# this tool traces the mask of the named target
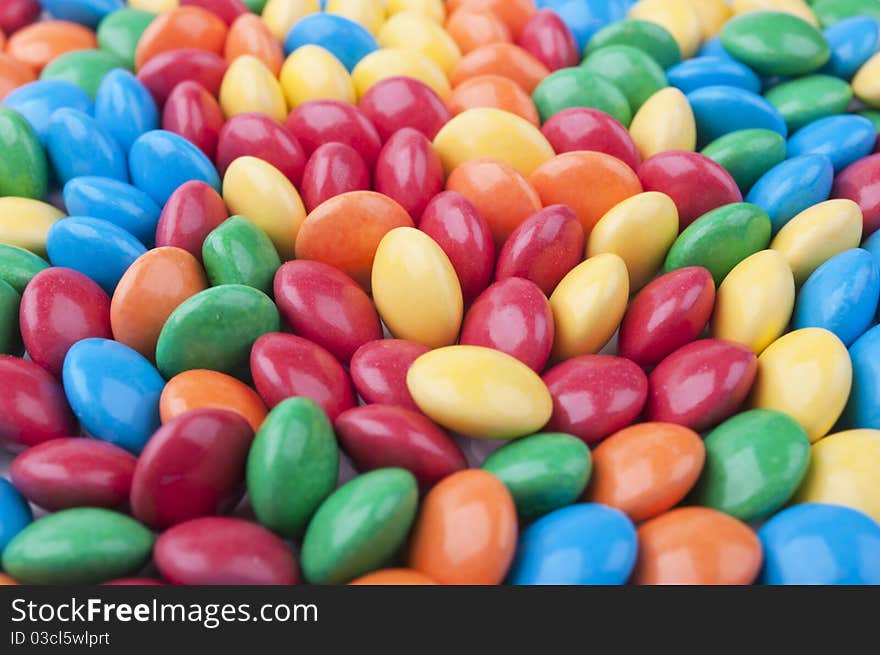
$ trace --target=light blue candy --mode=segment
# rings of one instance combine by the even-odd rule
[[[744,129],[760,128],[773,130],[787,138],[788,131],[784,120],[776,108],[761,96],[756,93],[732,86],[718,85],[699,88],[686,96],[692,108],[696,122],[699,142],[701,147],[728,133]]]
[[[714,36],[704,42],[701,47],[698,53],[698,57],[713,57],[726,59],[736,61],[726,50],[721,43],[719,36]]]
[[[761,89],[761,81],[757,74],[745,65],[730,58],[724,58],[704,56],[686,60],[668,69],[666,73],[669,84],[679,89],[686,94],[704,87],[721,85],[736,87],[755,93],[759,93]]]
[[[41,144],[45,146],[50,118],[55,111],[62,108],[74,109],[92,116],[94,109],[93,103],[87,92],[80,87],[70,82],[62,80],[38,80],[19,87],[6,96],[2,104],[21,114],[30,124],[36,133]]]
[[[135,454],[140,453],[148,439],[160,427],[159,401],[165,382],[154,366],[142,355],[125,345],[108,339],[90,338],[78,342],[72,346],[65,357],[62,375],[64,390],[73,411],[87,432],[97,438],[117,445]]]
[[[789,140],[787,146],[787,157],[794,157],[811,154],[819,154],[827,156],[831,161],[836,173],[871,153],[877,139],[877,132],[873,124],[869,119],[856,115],[838,115],[819,119],[801,128]]]
[[[0,478],[0,554],[14,537],[32,522],[33,518],[32,512],[28,503],[12,484],[5,479]]]
[[[48,125],[46,140],[46,146],[53,169],[57,177],[62,184],[76,177],[92,175],[111,178],[127,182],[128,176],[125,153],[116,141],[101,124],[88,114],[74,109],[62,108],[53,113]]]
[[[621,585],[627,581],[636,562],[637,548],[636,530],[628,517],[618,509],[591,503],[581,503],[558,509],[543,517],[525,529],[520,536],[515,558],[508,576],[508,583],[518,585]]]
[[[63,192],[64,204],[68,214],[93,217],[108,221],[122,228],[134,236],[149,248],[154,245],[156,229],[161,213],[161,208],[144,192],[131,185],[108,178],[96,177],[80,177],[70,180],[64,187]]]
[[[62,266],[79,271],[100,285],[111,296],[119,280],[132,263],[140,256],[146,252],[144,245],[128,232],[110,222],[101,219],[89,217],[67,217],[54,223],[47,234],[47,250],[52,266]]]
[[[879,268],[880,266],[880,231],[876,231],[863,242],[861,247],[871,253]]]
[[[220,179],[211,161],[194,145],[179,135],[163,130],[154,130],[144,134],[135,141],[129,153],[129,165],[133,184],[148,195],[158,206],[163,206],[174,191],[183,184],[192,180],[201,180],[220,192]]]
[[[548,8],[554,11],[567,26],[575,39],[579,52],[583,52],[586,46],[593,35],[604,27],[625,18],[629,9],[635,3],[628,0],[539,0],[536,4],[538,9]]]
[[[880,525],[868,516],[856,510],[843,506],[814,503],[794,505],[771,517],[758,531],[764,553],[764,563],[760,583],[773,585],[880,585]]]
[[[832,187],[834,172],[833,166],[829,158],[823,155],[804,155],[786,160],[772,168],[759,178],[746,197],[746,201],[758,205],[767,212],[771,219],[774,234],[780,230],[786,223],[803,210],[828,199]]]
[[[373,36],[361,25],[347,18],[334,14],[316,13],[305,16],[294,24],[284,40],[285,53],[289,54],[303,45],[317,45],[329,51],[350,71],[367,55],[379,49],[378,44]]]
[[[141,135],[159,127],[159,113],[153,97],[145,86],[129,72],[122,69],[115,69],[106,74],[97,90],[94,114],[96,119],[116,140],[121,146],[127,154],[135,140]]]
[[[39,0],[42,7],[53,17],[60,20],[66,20],[78,23],[94,29],[105,16],[124,7],[125,3],[121,0]]]
[[[875,326],[863,334],[849,349],[852,366],[852,385],[849,399],[840,421],[841,427],[847,429],[865,428],[870,429],[880,429],[880,326]]]
[[[868,59],[876,52],[880,38],[880,27],[875,19],[867,16],[854,16],[837,22],[826,28],[823,33],[830,47],[831,55],[828,61],[818,72],[849,80]]]

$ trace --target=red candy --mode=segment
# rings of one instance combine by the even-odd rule
[[[581,56],[571,32],[556,12],[550,9],[541,9],[531,17],[524,27],[517,40],[517,44],[544,64],[551,72],[564,68],[577,66],[580,61]]]
[[[290,131],[265,115],[257,113],[245,113],[234,116],[225,123],[219,134],[216,158],[216,165],[222,176],[231,162],[242,156],[254,156],[271,164],[289,179],[296,187],[300,187],[302,181],[307,159],[306,154],[300,144]]]
[[[215,53],[189,48],[164,52],[152,58],[138,70],[137,77],[149,90],[157,104],[162,107],[175,87],[183,81],[195,81],[216,97],[228,66],[227,60]]]
[[[362,156],[368,166],[374,167],[381,148],[381,140],[376,129],[367,117],[356,107],[342,101],[330,100],[314,100],[299,105],[289,116],[285,125],[298,140],[309,156],[323,144],[335,141],[351,146]]]
[[[10,35],[22,27],[36,20],[39,16],[41,11],[41,7],[38,0],[4,0],[0,5],[0,31]]]
[[[207,157],[214,159],[220,131],[224,123],[223,113],[215,97],[197,82],[185,81],[177,85],[168,97],[162,113],[162,128],[182,136],[198,147]]]
[[[443,189],[444,177],[442,164],[430,141],[421,133],[413,128],[403,128],[396,132],[389,138],[379,154],[375,169],[375,190],[396,200],[410,215],[414,222],[418,222],[429,201]]]
[[[407,372],[414,361],[430,349],[418,343],[399,339],[384,339],[369,342],[360,347],[351,360],[350,370],[352,379],[359,395],[367,403],[371,403],[397,406],[418,411],[418,407],[412,398],[406,384]]]
[[[248,8],[239,0],[179,0],[179,6],[193,6],[202,8],[212,13],[223,20],[227,25],[231,25],[239,16],[249,12]]]
[[[641,160],[638,150],[625,127],[618,121],[606,113],[592,108],[574,107],[557,112],[546,121],[541,130],[557,154],[581,150],[595,151],[611,155],[623,161],[634,170],[638,168]]]
[[[307,211],[311,211],[323,202],[342,193],[363,190],[370,190],[370,172],[365,162],[358,152],[346,144],[334,142],[321,145],[313,152],[305,167],[301,185],[301,195]]]
[[[447,108],[436,92],[420,81],[405,77],[391,77],[376,83],[364,94],[359,103],[359,107],[363,114],[372,122],[383,141],[388,139],[394,132],[405,127],[410,127],[424,134],[426,138],[433,140],[439,130],[451,118]]]
[[[157,227],[156,246],[174,246],[187,251],[201,262],[202,258],[202,245],[208,234],[228,218],[228,212],[220,195],[209,185],[200,181],[190,181],[177,188],[169,198],[161,214]]]
[[[863,238],[868,236],[880,228],[880,154],[875,154],[859,160],[844,169],[835,180],[831,195],[835,198],[851,199],[859,205],[863,214]]]

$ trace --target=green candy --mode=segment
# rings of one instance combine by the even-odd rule
[[[245,5],[252,13],[261,14],[268,0],[243,0]]]
[[[94,99],[98,88],[105,75],[115,68],[126,68],[125,61],[110,52],[102,50],[85,50],[73,51],[60,56],[49,63],[42,71],[40,79],[55,79],[68,81],[79,86],[84,90]]]
[[[754,204],[742,202],[725,205],[703,215],[686,228],[675,241],[667,256],[664,267],[665,273],[691,266],[702,266],[710,271],[717,287],[731,270],[741,261],[750,255],[768,247],[771,235],[771,222],[766,212]]]
[[[729,133],[713,141],[703,149],[701,154],[711,159],[726,169],[734,179],[744,196],[761,175],[786,159],[786,140],[776,131],[764,129],[746,129]]]
[[[614,23],[598,31],[590,40],[585,49],[585,57],[599,49],[611,45],[625,45],[641,49],[654,59],[664,71],[682,60],[680,47],[668,30],[656,23],[635,19],[628,19]]]
[[[822,26],[826,27],[843,19],[855,16],[869,16],[880,21],[880,0],[817,0],[812,3],[812,9]]]
[[[758,11],[739,15],[728,21],[720,32],[720,41],[726,51],[733,57],[764,75],[802,75],[820,68],[830,58],[830,48],[823,34],[816,28],[800,18],[784,12]]]
[[[8,284],[20,294],[24,292],[25,287],[36,274],[50,266],[45,260],[27,250],[17,246],[0,243],[0,280]]]
[[[14,288],[7,283],[0,280],[0,354],[9,354],[18,355],[21,349],[21,338],[19,328],[19,311],[21,296]]]
[[[305,579],[314,584],[342,584],[384,565],[403,544],[414,520],[418,502],[418,490],[416,480],[408,471],[398,468],[384,468],[360,475],[338,489],[324,501],[315,514],[306,531],[301,550],[301,563]]]
[[[603,76],[580,67],[575,67],[558,70],[547,77],[534,89],[532,97],[540,116],[542,123],[558,112],[571,107],[587,107],[604,111],[627,127],[631,121],[632,113],[628,100],[621,90],[612,82]]]
[[[186,370],[210,369],[247,379],[249,372],[249,355],[254,342],[263,334],[280,331],[280,320],[276,305],[263,293],[245,285],[222,285],[202,291],[187,299],[172,312],[162,329],[157,344],[156,358],[158,369],[168,379]]]
[[[668,85],[664,71],[649,55],[642,50],[628,45],[610,45],[599,49],[587,56],[582,65],[584,69],[601,75],[613,82],[626,98],[630,108],[633,112],[637,111],[648,98]]]
[[[846,112],[853,97],[852,87],[845,81],[828,75],[812,75],[779,84],[765,92],[765,99],[777,108],[785,121],[791,133],[818,119]]]
[[[48,166],[45,153],[32,127],[20,114],[6,107],[0,107],[0,197],[7,196],[41,199],[46,195],[48,183]]]
[[[120,513],[106,509],[82,507],[64,510],[48,515],[32,523],[14,537],[4,550],[2,560],[4,570],[20,582],[27,584],[94,584],[133,574],[141,568],[150,555],[154,540],[153,533],[133,519]]]
[[[510,491],[520,517],[524,521],[531,521],[562,507],[574,503],[582,494],[590,477],[592,462],[588,447],[579,439],[571,435],[560,433],[543,433],[517,440],[496,451],[484,461],[482,468],[498,477]]]
[[[241,216],[232,216],[211,232],[205,239],[202,249],[202,257],[210,283],[214,286],[226,284],[241,284],[255,288],[267,294],[272,294],[274,276],[281,263],[275,247],[267,235],[251,221]]]
[[[810,457],[810,442],[804,429],[788,415],[774,410],[754,409],[734,416],[715,428],[704,440],[706,455],[703,471],[691,498],[695,503],[716,509],[747,522],[764,518],[781,508],[796,492],[807,470]]]
[[[114,55],[124,62],[129,69],[133,70],[135,66],[135,51],[139,40],[146,29],[156,17],[154,13],[133,9],[124,8],[110,13],[99,23],[96,34],[98,43],[100,48]]]
[[[335,435],[327,416],[317,404],[308,398],[297,397],[286,399],[273,408],[258,431],[251,447],[247,463],[247,485],[248,495],[257,520],[266,527],[283,536],[293,538],[300,535],[314,512],[333,491],[337,483],[339,456]]]

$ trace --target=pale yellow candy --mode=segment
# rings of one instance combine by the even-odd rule
[[[629,289],[633,293],[649,282],[661,267],[670,248],[678,235],[679,218],[676,206],[670,197],[662,193],[653,191],[638,194],[622,201],[607,212],[596,224],[590,234],[586,250],[586,258],[605,253],[613,253],[621,257],[625,264],[629,275]]]
[[[386,0],[385,4],[387,17],[390,17],[398,13],[405,11],[416,11],[430,17],[435,21],[441,24],[445,21],[446,16],[446,12],[444,4],[442,0]]]
[[[65,214],[51,205],[35,199],[8,196],[0,198],[0,243],[21,247],[41,256],[46,256],[46,240],[47,234],[52,225]]]
[[[630,10],[628,16],[635,19],[645,20],[656,23],[667,29],[679,45],[684,58],[691,58],[698,51],[702,37],[702,29],[699,15],[691,0],[640,0]]]
[[[415,402],[425,415],[446,428],[471,437],[503,439],[525,436],[541,429],[550,418],[552,411],[552,399],[546,386],[539,376],[527,366],[513,357],[497,350],[476,346],[452,346],[434,350],[419,357],[410,367],[407,374],[407,386]]]
[[[401,76],[414,78],[424,83],[431,88],[444,100],[450,95],[451,89],[448,79],[441,68],[431,59],[415,51],[396,48],[383,48],[367,55],[353,68],[352,77],[359,100],[374,84],[388,78]]]
[[[378,33],[385,19],[385,10],[381,0],[327,0],[325,12],[343,16],[361,25],[374,35]]]
[[[847,349],[836,335],[821,328],[805,328],[788,333],[767,347],[758,359],[758,371],[751,395],[751,405],[756,408],[772,409],[785,412],[800,423],[807,433],[811,442],[817,441],[827,434],[839,417],[848,399],[852,381],[852,367]]]
[[[411,340],[431,348],[450,345],[456,342],[461,325],[463,313],[463,297],[457,274],[446,254],[432,238],[419,230],[409,227],[399,227],[390,231],[382,238],[376,251],[371,274],[373,298],[381,319],[395,337]]]
[[[792,315],[795,299],[795,285],[790,267],[782,254],[774,250],[764,250],[749,256],[734,267],[718,288],[710,332],[714,338],[737,342],[751,349],[758,355],[785,332]]]
[[[490,158],[505,161],[527,177],[539,166],[555,156],[553,148],[537,127],[519,116],[496,108],[472,108],[454,117],[436,135],[433,144],[448,174],[459,165],[473,158]]]
[[[705,40],[717,35],[720,31],[726,21],[733,15],[733,11],[726,0],[692,0],[693,7],[698,15],[700,21],[702,38]]]
[[[852,88],[856,97],[864,103],[873,107],[880,107],[880,52],[870,58],[857,72],[852,81]]]
[[[799,287],[823,263],[835,255],[847,250],[858,247],[861,241],[863,225],[863,216],[859,205],[848,199],[833,199],[812,206],[798,214],[783,227],[772,241],[770,247],[780,252],[786,259],[794,275],[795,282]]]
[[[319,12],[321,8],[318,0],[268,0],[262,11],[261,18],[274,36],[283,42],[292,26],[305,16]]]
[[[318,45],[305,45],[298,48],[287,57],[280,71],[280,83],[288,105],[292,109],[306,102],[321,99],[329,99],[342,101],[354,104],[356,100],[354,85],[350,75],[345,67],[333,54]]]
[[[377,41],[382,48],[397,48],[417,51],[434,61],[442,70],[447,77],[461,58],[461,53],[456,43],[443,27],[426,15],[413,11],[404,11],[396,14],[388,19],[377,34]]]
[[[695,151],[697,140],[696,122],[689,103],[683,93],[675,87],[667,87],[653,94],[637,111],[630,125],[629,132],[643,159],[647,159],[656,154],[671,150]]]
[[[587,259],[569,272],[556,287],[549,300],[554,319],[555,335],[552,356],[556,362],[582,355],[597,353],[607,344],[620,324],[626,309],[629,293],[629,276],[623,259],[616,254],[604,253]]]
[[[796,503],[814,502],[841,505],[856,509],[880,522],[880,431],[872,429],[857,429],[829,435],[811,447],[811,462],[805,477],[794,499]]]
[[[179,0],[128,0],[127,4],[127,8],[145,11],[158,14],[168,12],[178,8],[179,4]]]
[[[262,113],[281,123],[286,119],[288,112],[287,104],[281,85],[268,68],[257,58],[251,55],[243,55],[235,59],[229,66],[222,80],[219,96],[220,105],[227,119],[239,114],[254,112]]]
[[[732,5],[733,10],[737,15],[750,12],[759,11],[770,11],[786,13],[793,15],[817,27],[819,26],[819,22],[815,15],[807,3],[802,0],[733,0]]]
[[[223,178],[222,195],[230,214],[243,215],[252,221],[269,236],[282,260],[293,259],[296,236],[306,216],[305,208],[297,191],[285,175],[266,161],[250,156],[236,158],[229,166]]]

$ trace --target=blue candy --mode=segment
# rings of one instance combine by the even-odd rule
[[[30,124],[36,133],[41,144],[45,146],[50,118],[55,111],[62,108],[74,109],[89,115],[93,114],[94,109],[92,101],[87,92],[80,87],[70,82],[62,80],[38,80],[19,87],[6,96],[2,104],[21,114]]]
[[[688,94],[687,98],[693,111],[697,126],[698,137],[701,147],[728,133],[744,129],[760,128],[774,130],[786,138],[788,133],[786,123],[776,108],[758,94],[734,86],[718,85],[700,88]]]
[[[64,390],[73,411],[83,426],[92,436],[117,445],[135,454],[140,452],[149,438],[160,426],[159,401],[165,382],[154,366],[142,355],[125,345],[108,339],[89,338],[78,342],[72,346],[65,357],[62,374]]]
[[[837,22],[826,28],[823,32],[831,51],[831,55],[828,61],[818,72],[831,75],[845,79],[851,79],[861,66],[876,52],[880,38],[880,27],[875,19],[867,16],[854,16]]]
[[[761,89],[761,81],[757,74],[746,66],[732,59],[704,56],[684,61],[670,68],[666,72],[667,78],[670,85],[676,87],[686,94],[704,87],[721,85],[736,87],[755,93],[759,93]]]
[[[851,391],[848,402],[840,421],[842,427],[852,429],[862,428],[880,429],[880,326],[876,326],[863,334],[849,349],[853,370]]]
[[[28,503],[10,482],[0,477],[0,554],[7,544],[33,520],[32,512]]]
[[[721,43],[720,38],[716,36],[714,36],[704,42],[698,53],[698,57],[713,57],[736,61],[726,50]]]
[[[758,205],[767,212],[771,219],[774,234],[780,230],[786,223],[803,210],[828,199],[832,187],[834,171],[831,161],[825,155],[804,155],[784,161],[772,168],[759,178],[746,197],[746,201]]]
[[[861,247],[871,253],[874,258],[876,263],[880,266],[880,231],[875,232],[863,242]]]
[[[94,115],[96,119],[117,141],[127,154],[131,146],[141,134],[159,128],[159,113],[154,100],[147,88],[129,72],[122,69],[116,69],[109,72],[102,80],[96,95]]]
[[[125,3],[121,0],[39,0],[42,7],[53,17],[60,20],[66,20],[78,23],[94,29],[105,16],[124,7]]]
[[[801,128],[789,140],[787,146],[787,157],[794,157],[811,154],[819,154],[827,156],[831,161],[835,172],[839,172],[859,159],[871,153],[877,139],[877,132],[873,124],[869,119],[855,115],[838,115],[819,119]]]
[[[220,179],[211,161],[194,145],[179,135],[163,130],[155,130],[144,134],[135,141],[129,153],[129,165],[133,184],[148,195],[153,201],[162,206],[179,186],[191,180],[201,180],[220,192]]]
[[[62,108],[53,113],[48,125],[46,145],[50,161],[59,180],[64,183],[76,177],[90,175],[113,178],[127,183],[128,177],[125,153],[116,141],[96,120],[86,113],[74,109]]]
[[[301,46],[311,44],[322,47],[330,52],[350,71],[367,55],[379,49],[378,44],[373,36],[361,25],[345,17],[334,14],[317,13],[305,16],[294,24],[286,36],[284,43],[285,53],[289,54]]]
[[[154,245],[156,228],[161,214],[161,209],[147,194],[131,185],[108,178],[96,177],[79,177],[71,180],[64,186],[63,193],[64,203],[68,214],[94,217],[108,221],[122,228],[133,235],[149,248]]]

